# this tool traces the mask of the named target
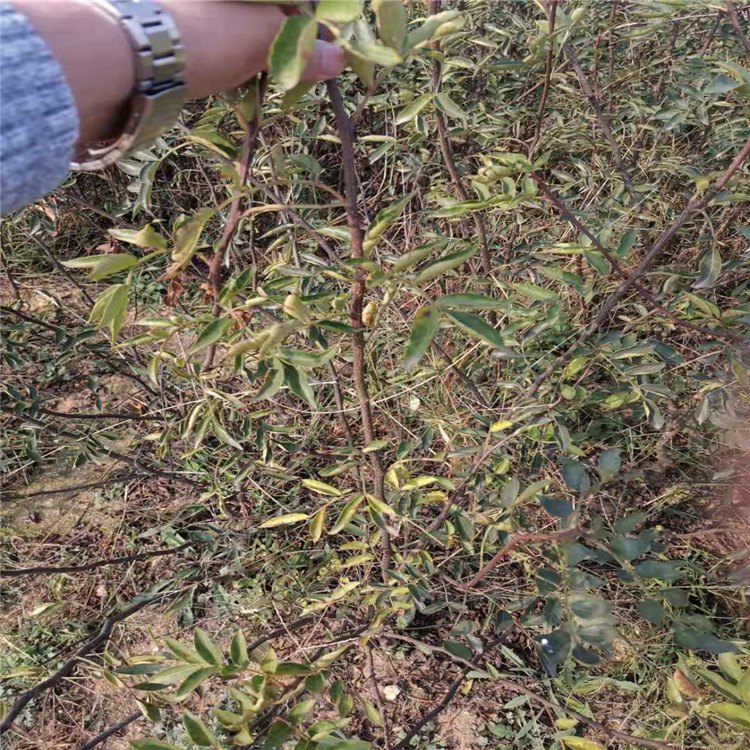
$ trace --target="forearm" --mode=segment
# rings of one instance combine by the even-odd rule
[[[73,96],[80,119],[81,143],[88,144],[117,136],[125,120],[135,79],[133,55],[126,32],[117,22],[93,3],[86,0],[14,0],[13,4],[24,14],[49,46],[51,52],[62,68]],[[239,85],[265,66],[270,45],[285,17],[277,6],[238,2],[188,2],[177,0],[161,0],[160,5],[172,15],[185,46],[186,60],[185,76],[189,97],[201,97]]]

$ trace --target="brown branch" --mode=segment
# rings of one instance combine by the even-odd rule
[[[163,415],[150,416],[133,413],[114,413],[110,412],[94,413],[61,412],[39,407],[36,411],[42,414],[54,417],[70,419],[95,420],[104,419],[115,419],[125,421],[152,421],[165,419]]]
[[[346,212],[352,249],[352,258],[364,259],[362,222],[357,203],[357,178],[356,173],[353,129],[345,108],[339,87],[335,80],[325,82],[335,116],[339,137],[342,143],[342,157],[346,202]],[[370,398],[366,380],[366,368],[364,326],[362,318],[364,303],[366,272],[359,266],[355,272],[350,310],[350,323],[355,330],[353,334],[353,376],[357,393],[365,443],[369,444],[376,439],[373,423]],[[377,451],[369,453],[375,481],[375,497],[385,503],[384,482],[384,469]],[[380,566],[382,578],[386,581],[391,556],[390,539],[387,530],[382,530]]]
[[[621,150],[612,132],[610,125],[592,88],[571,45],[566,42],[564,49],[578,78],[580,86],[595,114],[598,122],[612,150],[616,166],[625,184],[627,190],[633,202],[638,203],[638,197],[633,185],[631,177],[624,163]]]
[[[244,190],[262,123],[261,119],[267,74],[263,71],[258,79],[257,84],[258,94],[256,108],[252,118],[247,124],[246,131],[243,143],[237,185],[235,189],[228,219],[209,265],[208,281],[210,286],[213,298],[213,315],[216,319],[221,314],[220,293],[220,282],[221,264],[227,249],[242,218],[242,207],[245,195]],[[216,342],[207,347],[202,367],[203,371],[212,368],[216,350]]]
[[[144,478],[144,474],[138,473],[133,473],[97,482],[78,485],[74,485],[53,490],[44,490],[26,494],[14,495],[6,495],[3,499],[7,501],[25,500],[37,497],[55,495],[88,490],[102,487],[117,483],[124,482],[140,478]]]
[[[82,295],[90,305],[94,306],[94,300],[68,269],[60,263],[48,247],[43,243],[34,235],[30,234],[29,236],[32,240],[43,252],[57,270],[64,275],[67,280],[80,291]]]
[[[587,342],[604,322],[619,301],[634,284],[652,265],[674,236],[692,215],[706,207],[716,194],[720,192],[750,154],[750,137],[741,150],[718,181],[704,193],[702,198],[692,197],[675,221],[659,236],[641,262],[606,301],[595,318],[582,332],[576,341],[537,377],[526,393],[527,397],[534,396],[542,385],[558,368],[572,359],[577,349]]]
[[[638,737],[613,729],[566,706],[552,702],[530,689],[507,678],[498,678],[494,680],[494,684],[519,693],[523,693],[533,700],[552,710],[562,712],[576,719],[583,724],[596,729],[613,739],[658,750],[679,750],[674,746],[665,742]],[[423,648],[429,651],[445,654],[452,660],[465,666],[472,670],[481,670],[482,667],[469,660],[456,656],[443,648],[430,645],[400,634],[384,633],[385,637],[408,642],[419,648]],[[401,744],[393,750],[401,750]]]
[[[537,113],[537,118],[534,135],[531,146],[529,150],[529,158],[531,159],[537,145],[541,132],[541,126],[544,115],[545,109],[550,87],[554,48],[554,33],[555,29],[558,0],[551,0],[550,4],[547,9],[548,21],[548,34],[549,40],[546,53],[544,85],[542,95]]]
[[[337,372],[333,363],[329,361],[326,366],[332,379],[332,384],[335,402],[337,407],[337,415],[341,426],[347,440],[348,447],[354,447],[354,437],[345,415],[345,406],[340,381]]]
[[[157,595],[134,604],[118,613],[106,618],[97,636],[82,645],[63,666],[47,679],[21,694],[0,723],[0,736],[10,729],[13,723],[28,703],[72,673],[80,660],[108,641],[116,624],[126,619],[147,606],[172,594]]]
[[[376,700],[376,705],[383,722],[383,733],[384,743],[386,750],[391,750],[392,745],[388,718],[386,714],[374,665],[373,655],[371,646],[367,644],[364,649],[369,677]]]
[[[53,567],[41,567],[10,569],[0,569],[0,578],[12,578],[30,575],[66,573],[87,571],[103,567],[140,561],[153,558],[172,555],[200,542],[190,541],[170,549],[147,552],[96,561],[80,565]]]
[[[109,727],[98,735],[80,747],[78,750],[91,750],[98,745],[136,721],[144,717],[140,710],[131,714],[125,718]]]
[[[438,138],[445,166],[448,172],[455,191],[460,201],[465,202],[469,197],[457,168],[449,138],[444,114],[436,106],[435,110]],[[483,273],[489,277],[492,270],[492,265],[489,253],[486,229],[480,214],[474,212],[472,216],[480,253]],[[431,75],[435,95],[441,92],[442,66],[439,55],[435,55]],[[430,15],[436,15],[440,10],[440,0],[427,0]],[[431,45],[436,51],[440,51],[440,42],[436,41]]]
[[[502,558],[520,544],[533,541],[553,541],[570,538],[580,534],[580,529],[576,527],[571,529],[545,533],[531,533],[519,534],[513,537],[493,556],[489,562],[476,573],[466,585],[467,590],[472,589],[484,580],[489,573],[497,566]]]
[[[627,274],[617,259],[600,241],[572,212],[562,200],[555,195],[541,177],[532,171],[531,176],[539,187],[541,191],[569,222],[580,232],[590,239],[598,251],[602,253],[618,276],[623,280],[627,280]],[[670,311],[647,289],[641,283],[636,281],[632,287],[657,310],[668,317],[674,324],[714,337],[724,339],[728,337],[734,341],[738,338],[732,333],[719,333],[711,329],[682,320]]]
[[[745,50],[746,55],[750,56],[750,42],[745,34],[739,21],[735,9],[733,0],[727,0],[726,5],[726,12]]]

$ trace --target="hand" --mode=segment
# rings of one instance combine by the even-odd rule
[[[73,95],[80,121],[80,143],[89,144],[119,136],[127,116],[128,106],[135,79],[133,54],[126,33],[118,23],[88,0],[14,0],[13,4],[25,15],[45,41],[63,70]],[[230,89],[244,82],[265,68],[270,47],[285,18],[280,7],[272,4],[222,0],[161,0],[161,5],[174,19],[186,49],[186,80],[189,97],[200,97]],[[307,81],[337,76],[345,64],[342,50],[324,42],[318,42],[305,74]]]

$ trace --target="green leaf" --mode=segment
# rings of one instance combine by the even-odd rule
[[[398,126],[414,119],[433,99],[433,94],[424,94],[412,100],[398,115],[395,122]]]
[[[734,701],[741,701],[741,696],[739,688],[726,680],[716,673],[710,670],[699,668],[693,670],[704,680],[720,693],[726,697]],[[733,654],[729,652],[720,653],[720,658],[723,657],[735,658]]]
[[[372,0],[372,7],[376,15],[376,21],[379,38],[389,47],[400,53],[402,52],[406,35],[407,15],[401,0]]]
[[[298,523],[309,519],[309,515],[304,513],[291,513],[275,517],[268,520],[261,524],[258,528],[274,528],[280,526]]]
[[[285,92],[282,98],[281,105],[282,109],[286,111],[292,109],[301,99],[305,95],[316,85],[316,81],[300,81],[296,86]]]
[[[616,255],[621,258],[625,258],[635,244],[637,237],[637,233],[635,229],[631,228],[626,231],[621,238],[616,251]]]
[[[151,224],[147,224],[139,230],[114,228],[107,230],[110,236],[119,241],[129,244],[133,244],[139,247],[164,251],[167,249],[167,240],[153,228]]]
[[[636,564],[635,569],[636,573],[641,577],[652,578],[673,582],[684,576],[684,572],[680,569],[684,564],[678,561],[667,561],[647,560]]]
[[[190,353],[194,353],[218,341],[232,321],[230,319],[216,318],[204,328],[190,348]]]
[[[283,662],[277,665],[275,673],[276,676],[292,676],[309,675],[313,671],[312,667],[308,664],[292,662]]]
[[[449,310],[445,312],[452,319],[462,328],[470,334],[491,345],[499,348],[504,346],[502,335],[489,324],[480,317],[471,313],[461,312],[454,310]]]
[[[367,503],[370,508],[383,515],[387,515],[391,517],[395,517],[396,513],[390,506],[371,495],[366,496]]]
[[[361,15],[363,4],[363,0],[319,0],[315,9],[315,14],[316,18],[331,21],[338,23],[348,23],[356,20]]]
[[[91,268],[89,279],[96,281],[106,278],[108,276],[131,267],[138,263],[138,259],[129,254],[106,254],[102,255],[89,256],[61,262],[63,266],[71,268]]]
[[[469,647],[459,641],[453,640],[443,640],[443,648],[453,655],[466,660],[471,660],[473,653]]]
[[[188,695],[200,685],[204,681],[218,672],[218,668],[214,667],[198,668],[180,684],[175,693],[175,698],[182,698]]]
[[[706,710],[747,730],[750,730],[750,710],[737,704],[723,702],[711,704],[705,708]]]
[[[302,701],[298,703],[292,708],[287,716],[287,720],[294,724],[300,723],[302,721],[307,717],[315,706],[317,700],[313,699],[307,699],[309,700]]]
[[[585,250],[585,258],[590,265],[602,275],[606,276],[610,274],[611,270],[610,266],[604,255],[601,252],[593,250]]]
[[[711,250],[704,254],[700,262],[700,274],[699,278],[693,285],[693,289],[706,289],[712,287],[720,275],[722,267],[722,260],[718,248],[714,245]]]
[[[317,25],[314,19],[304,16],[289,16],[285,20],[283,25],[273,42],[269,55],[269,72],[283,90],[287,91],[294,88],[299,82],[313,49],[317,32]]]
[[[636,538],[620,536],[614,536],[610,543],[610,548],[614,555],[621,560],[629,561],[638,558],[647,552],[651,546],[651,541],[647,538],[640,537]]]
[[[331,497],[341,497],[343,493],[340,490],[333,486],[315,479],[303,479],[301,483],[308,489],[318,494]]]
[[[648,518],[648,513],[634,513],[617,520],[613,525],[614,531],[619,534],[631,533],[640,524]]]
[[[563,465],[561,473],[566,484],[572,489],[584,495],[590,490],[590,478],[587,470],[581,463],[574,461],[566,461]]]
[[[457,307],[471,309],[501,309],[507,305],[506,300],[500,300],[478,294],[468,293],[457,293],[440,297],[431,304],[437,308]]]
[[[263,656],[260,662],[260,669],[267,674],[275,674],[278,667],[278,661],[276,653],[273,648],[269,648]]]
[[[362,454],[366,454],[378,451],[388,446],[389,445],[389,441],[385,439],[377,439],[367,444],[362,450]]]
[[[553,290],[544,288],[533,284],[525,283],[513,283],[511,287],[534,300],[546,303],[551,303],[559,301],[559,295]]]
[[[266,376],[262,385],[255,397],[256,400],[272,399],[278,392],[284,383],[285,375],[283,366],[277,365],[277,361],[274,361]]]
[[[408,371],[414,367],[422,358],[429,348],[440,323],[440,313],[433,307],[428,305],[420,308],[415,315],[412,322],[412,327],[404,361],[404,369]]]
[[[130,740],[130,745],[133,750],[181,750],[176,745],[153,738]]]
[[[364,495],[361,494],[356,496],[345,505],[335,523],[333,527],[328,531],[328,535],[334,535],[340,532],[353,518],[355,516],[359,506],[364,499]]]
[[[217,646],[215,645],[206,631],[200,628],[196,628],[194,632],[194,643],[197,653],[202,657],[204,661],[212,665],[221,666],[223,662],[222,654]]]
[[[363,702],[365,714],[366,718],[373,724],[376,726],[383,726],[383,719],[379,711],[373,704],[368,701],[364,700]]]
[[[443,274],[460,266],[477,252],[477,247],[471,247],[466,249],[447,255],[425,267],[417,276],[415,281],[419,284],[429,281]]]
[[[636,607],[640,615],[645,619],[655,625],[660,625],[663,621],[666,613],[662,604],[656,600],[648,599],[637,603]]]
[[[102,296],[98,298],[91,314],[93,321],[95,312],[99,313],[99,327],[109,327],[113,345],[116,341],[122,326],[125,312],[127,307],[128,297],[130,287],[126,284],[120,284],[108,288]],[[104,300],[104,306],[100,309],[97,308],[100,300]],[[103,295],[107,295],[106,299]]]
[[[605,450],[601,453],[598,459],[597,468],[602,481],[607,481],[614,477],[620,470],[622,463],[620,456],[620,449],[615,448]]]
[[[435,95],[435,104],[442,112],[450,117],[464,121],[468,118],[467,114],[455,102],[447,93],[442,92]]]
[[[397,51],[380,43],[360,40],[356,40],[349,43],[347,49],[357,57],[365,61],[385,66],[386,67],[392,67],[401,63],[403,59]]]
[[[171,652],[179,659],[186,662],[199,663],[202,661],[196,652],[173,639],[166,637],[165,639],[165,643]]]
[[[265,742],[263,746],[264,750],[277,750],[283,746],[287,739],[291,736],[293,729],[290,725],[281,721],[275,721],[271,726],[266,736]]]
[[[230,654],[230,658],[233,664],[239,667],[245,667],[249,665],[250,661],[248,656],[246,639],[242,630],[238,630],[234,635],[231,641],[229,650]]]
[[[292,392],[303,400],[313,411],[318,408],[314,393],[309,381],[307,374],[302,370],[289,365],[285,365],[284,369],[286,380]]]
[[[406,207],[413,197],[414,193],[409,194],[379,211],[374,220],[369,227],[364,237],[363,248],[364,252],[369,255],[379,239],[388,227],[400,217]]]
[[[211,430],[216,437],[223,443],[232,447],[239,451],[243,450],[242,446],[238,441],[233,438],[220,421],[215,414],[211,420]]]
[[[566,518],[573,513],[575,509],[569,501],[562,499],[539,496],[538,499],[543,508],[551,515],[558,518]]]
[[[217,745],[218,741],[211,731],[205,725],[199,717],[187,710],[183,710],[182,720],[188,735],[194,744],[203,747],[211,747]]]
[[[674,629],[675,638],[678,644],[686,648],[706,651],[717,654],[725,652],[736,652],[737,648],[734,644],[716,638],[713,634],[693,629],[680,626],[676,626]]]
[[[743,671],[736,657],[730,653],[724,653],[719,655],[717,660],[720,669],[727,680],[736,686],[742,679],[743,675]]]
[[[446,244],[444,240],[439,240],[434,242],[428,243],[418,247],[413,250],[402,255],[394,264],[392,270],[393,273],[398,273],[414,265],[432,253],[441,248]]]
[[[459,12],[455,11],[444,11],[428,17],[426,21],[420,26],[407,34],[406,48],[410,50],[425,43],[439,38],[450,32],[460,29],[463,25],[464,21]]]

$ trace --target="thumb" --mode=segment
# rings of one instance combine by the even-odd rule
[[[304,72],[302,78],[307,81],[315,81],[337,77],[342,71],[345,64],[345,56],[344,52],[341,48],[327,42],[316,40],[314,48],[311,54]]]

